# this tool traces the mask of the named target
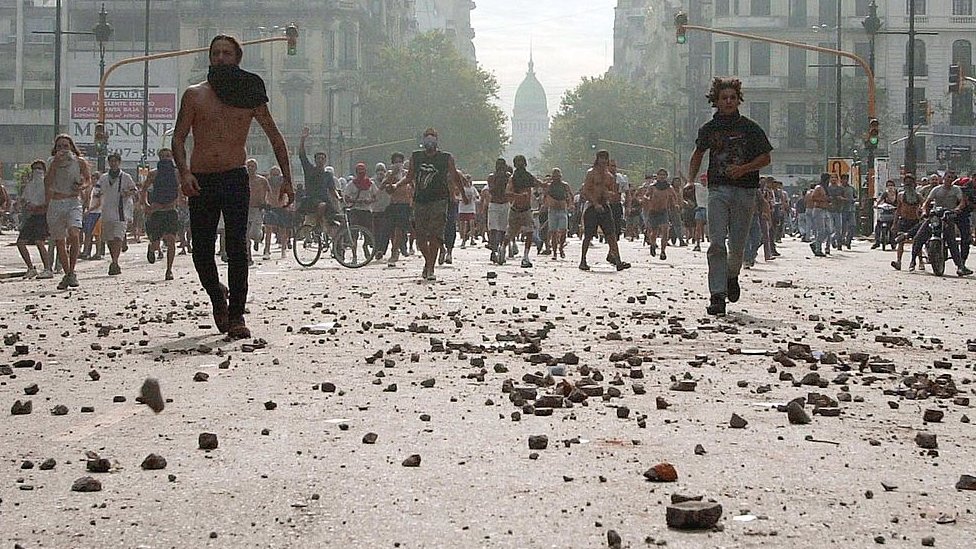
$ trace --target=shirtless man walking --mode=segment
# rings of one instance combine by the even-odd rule
[[[253,265],[252,245],[254,253],[258,251],[261,243],[264,239],[263,225],[264,221],[264,210],[269,204],[270,185],[267,179],[258,173],[258,164],[256,159],[250,157],[245,163],[248,175],[249,197],[247,227],[248,253],[248,266]]]
[[[294,197],[287,146],[270,113],[264,84],[260,77],[239,69],[243,53],[240,43],[232,36],[218,35],[211,41],[209,53],[210,70],[206,81],[188,88],[183,95],[172,141],[175,162],[181,178],[183,193],[188,195],[194,243],[192,257],[201,282],[211,299],[214,319],[218,330],[234,340],[251,337],[244,318],[248,284],[246,232],[249,196],[248,175],[244,165],[246,154],[245,146],[252,121],[256,120],[269,138],[278,164],[282,169],[283,181],[280,194],[287,195],[289,205]],[[217,225],[221,213],[224,217],[227,243],[229,292],[220,282],[214,255]],[[185,143],[191,131],[193,135],[192,168],[187,164]]]
[[[656,256],[656,238],[661,237],[661,249],[660,260],[666,260],[666,247],[669,239],[670,225],[670,218],[669,213],[678,203],[677,195],[668,179],[668,172],[660,168],[657,173],[655,182],[647,188],[641,202],[647,221],[648,238],[650,242],[650,251],[652,257]]]
[[[604,235],[609,245],[610,251],[607,257],[607,261],[615,265],[618,271],[630,268],[630,264],[620,259],[617,235],[617,229],[610,206],[618,198],[617,184],[615,176],[611,174],[608,168],[609,160],[609,152],[601,149],[597,154],[592,168],[588,170],[580,192],[582,199],[588,203],[583,214],[585,232],[582,244],[581,260],[579,268],[586,271],[590,270],[586,260],[586,256],[592,239],[596,234],[598,229],[602,229]]]

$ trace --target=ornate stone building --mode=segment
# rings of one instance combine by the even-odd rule
[[[523,154],[532,163],[533,159],[538,158],[543,144],[547,142],[549,135],[549,116],[546,93],[534,71],[534,62],[531,53],[526,76],[516,92],[512,120],[512,140],[506,152],[510,163],[513,155]]]
[[[475,32],[471,25],[471,11],[477,6],[473,0],[416,0],[415,13],[419,32],[421,33],[437,30],[444,32],[454,43],[459,53],[465,58],[476,63],[476,55],[473,41]]]

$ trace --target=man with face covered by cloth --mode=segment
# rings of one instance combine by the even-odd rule
[[[190,87],[183,94],[172,142],[175,163],[179,173],[183,192],[189,198],[190,220],[194,243],[192,255],[194,264],[202,285],[210,297],[216,328],[231,339],[250,338],[250,332],[245,323],[244,311],[248,288],[247,249],[246,237],[249,197],[248,173],[245,167],[247,135],[252,121],[256,120],[267,135],[282,173],[281,196],[287,196],[287,204],[295,200],[287,146],[268,109],[265,85],[259,76],[240,69],[243,52],[239,42],[231,36],[218,35],[211,42],[209,52],[210,69],[206,81]],[[224,219],[228,257],[228,290],[220,281],[214,256],[217,225],[222,213]],[[187,162],[185,140],[193,132],[192,168]]]

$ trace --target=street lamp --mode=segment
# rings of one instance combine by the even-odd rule
[[[107,21],[107,13],[103,2],[100,10],[98,24],[94,27],[92,32],[98,45],[99,51],[99,80],[104,76],[105,66],[105,55],[106,43],[111,37],[113,33],[113,28]],[[101,172],[105,170],[106,157],[107,151],[107,134],[105,130],[104,124],[97,124],[95,130],[95,134],[94,138],[97,158],[97,169]]]

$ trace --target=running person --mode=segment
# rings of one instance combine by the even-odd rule
[[[146,231],[149,242],[147,253],[147,261],[151,264],[156,262],[156,253],[160,250],[160,241],[165,241],[167,247],[165,280],[174,280],[172,269],[176,253],[176,235],[182,231],[177,206],[180,196],[179,190],[180,180],[176,171],[172,150],[163,147],[158,153],[159,160],[156,169],[150,171],[141,190],[141,200],[147,213],[146,224]]]
[[[740,80],[733,78],[715,77],[707,97],[717,111],[712,120],[700,128],[689,168],[689,180],[697,179],[706,150],[709,154],[707,174],[709,187],[708,210],[709,248],[707,252],[710,301],[707,312],[714,315],[725,314],[727,301],[736,302],[740,296],[739,276],[746,241],[756,207],[759,182],[759,170],[770,164],[772,148],[763,130],[753,121],[740,114],[738,108],[743,99]]]

